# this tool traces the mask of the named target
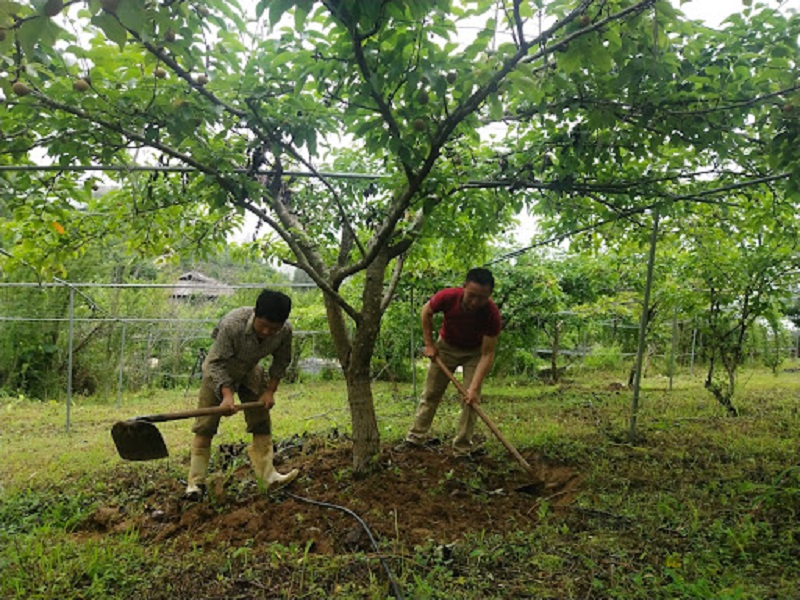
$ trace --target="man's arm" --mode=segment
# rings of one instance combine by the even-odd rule
[[[280,379],[271,377],[269,377],[267,383],[265,391],[261,395],[259,399],[269,411],[275,404],[274,394],[278,387]]]
[[[424,344],[423,355],[428,358],[433,358],[438,354],[433,337],[433,310],[430,305],[430,302],[426,302],[421,311],[421,324]]]
[[[233,338],[236,334],[232,323],[227,319],[223,319],[215,330],[215,339],[209,351],[206,362],[207,373],[213,382],[215,389],[222,399],[221,406],[229,408],[232,415],[234,411],[234,402],[233,381],[227,369],[227,363],[235,354],[235,347]]]
[[[274,394],[278,387],[281,378],[283,378],[289,365],[291,364],[292,352],[292,334],[291,325],[287,323],[288,333],[284,334],[284,338],[281,343],[272,355],[272,361],[267,378],[266,388],[259,399],[267,409],[271,409],[275,403]]]
[[[480,404],[480,394],[483,381],[491,369],[494,360],[498,336],[491,337],[483,335],[481,346],[481,356],[467,392],[468,392],[467,398],[465,399],[467,404]]]
[[[233,414],[235,411],[235,404],[233,390],[232,388],[227,386],[223,385],[220,389],[222,400],[220,406],[228,409],[230,414]]]

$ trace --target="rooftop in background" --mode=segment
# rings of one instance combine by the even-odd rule
[[[180,284],[175,286],[172,293],[172,298],[178,300],[213,300],[225,296],[229,296],[234,293],[234,288],[196,271],[191,271],[180,275],[179,280]]]

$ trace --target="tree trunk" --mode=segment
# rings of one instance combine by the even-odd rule
[[[354,475],[365,475],[373,466],[373,459],[380,451],[380,440],[371,387],[371,361],[380,330],[383,311],[382,307],[384,274],[389,261],[384,250],[366,270],[366,279],[363,290],[361,311],[351,339],[348,335],[343,310],[331,299],[326,297],[325,302],[329,320],[329,325],[346,380],[352,427],[353,447],[353,465]]]
[[[299,378],[299,362],[307,342],[307,338],[301,338],[296,336],[293,341],[291,361],[286,373],[285,379],[287,383],[295,383]]]
[[[705,383],[705,387],[726,410],[729,416],[735,417],[738,416],[738,411],[732,403],[732,399],[735,388],[735,366],[733,370],[728,368],[727,362],[723,360],[728,378],[727,386],[724,387],[714,380],[715,362],[715,353],[713,353],[710,360],[709,369]]]
[[[646,377],[651,359],[656,349],[653,344],[648,344],[645,349],[642,359],[642,378]],[[636,370],[637,366],[635,361],[629,372],[628,383],[627,382],[628,387],[632,389],[634,385],[634,381],[636,374]]]
[[[371,387],[371,380],[368,371],[366,378],[359,374],[347,374],[347,382],[348,400],[351,416],[353,444],[353,469],[354,475],[363,475],[369,472],[373,466],[373,458],[379,453],[380,445],[380,440]]]
[[[726,371],[728,378],[727,393],[727,397],[732,398],[735,390],[736,376],[736,368],[735,364],[732,365],[726,364]]]
[[[709,362],[707,374],[704,384],[705,387],[708,388],[713,380],[713,378],[715,367],[715,353],[713,349],[709,358]]]
[[[386,250],[382,250],[366,271],[366,278],[362,294],[362,304],[361,319],[354,336],[349,365],[346,373],[348,385],[348,399],[350,407],[353,432],[353,467],[355,475],[367,473],[373,466],[372,459],[379,453],[380,441],[371,388],[371,362],[378,338],[383,314],[382,303],[385,271],[389,263]]]
[[[706,387],[709,391],[726,410],[729,416],[734,417],[738,416],[738,411],[732,403],[731,395],[729,393],[728,389],[722,389],[724,387],[715,382],[706,381]]]

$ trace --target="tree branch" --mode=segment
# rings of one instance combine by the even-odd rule
[[[290,248],[297,258],[297,263],[284,259],[286,263],[301,269],[307,273],[323,292],[330,296],[356,323],[360,323],[361,317],[357,311],[340,296],[335,288],[321,276],[327,271],[321,259],[312,249],[310,244],[300,241],[299,236],[290,236],[287,230],[291,229],[298,233],[302,231],[301,225],[297,222],[295,217],[283,207],[279,199],[275,200],[273,208],[288,228],[285,229],[265,212],[247,200],[241,199],[234,201],[263,220],[278,233]]]
[[[592,24],[582,28],[566,36],[551,46],[544,47],[539,51],[524,59],[523,63],[530,63],[565,48],[573,41],[591,32],[600,30],[610,23],[621,20],[629,15],[642,12],[654,4],[659,0],[643,0],[638,3],[630,6]],[[541,45],[546,43],[555,32],[584,13],[594,0],[585,0],[566,17],[541,34],[527,46]]]
[[[578,234],[598,229],[603,226],[650,210],[681,201],[693,201],[703,203],[710,202],[703,197],[719,194],[764,184],[781,179],[788,179],[792,173],[783,173],[777,175],[765,177],[696,193],[677,196],[667,196],[668,200],[663,200],[623,212],[613,218],[605,219],[596,223],[575,229],[566,233],[557,235],[547,239],[502,255],[486,263],[487,266],[522,255],[531,250],[565,240]]]
[[[525,38],[524,31],[523,27],[524,23],[521,17],[520,8],[520,0],[514,0],[513,5],[513,9],[514,21],[516,26],[518,39],[517,42],[519,46],[525,46]]]
[[[380,308],[381,313],[385,312],[391,301],[401,276],[403,269],[406,255],[402,254],[397,257],[393,271],[393,273],[387,289],[381,301]]]
[[[368,87],[370,95],[376,103],[379,112],[383,120],[387,124],[390,133],[399,145],[404,143],[399,126],[394,116],[390,107],[372,81],[372,72],[367,62],[362,44],[364,38],[359,35],[355,27],[350,27],[345,23],[351,36],[353,44],[354,55],[363,80]],[[405,160],[401,160],[401,164],[408,180],[413,177],[413,169]]]

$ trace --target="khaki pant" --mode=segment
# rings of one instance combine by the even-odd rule
[[[266,380],[263,369],[260,365],[253,369],[235,391],[239,398],[240,402],[256,402],[266,389]],[[245,418],[248,433],[263,435],[271,435],[271,425],[270,412],[265,408],[256,408],[243,411]],[[220,406],[222,399],[217,394],[214,384],[210,377],[204,375],[199,393],[198,408]],[[217,415],[196,417],[192,430],[196,434],[212,437],[216,434],[221,417]]]
[[[414,423],[407,435],[407,441],[419,444],[425,441],[438,407],[450,381],[446,374],[432,361],[428,370],[424,391],[417,410]],[[458,366],[463,366],[463,386],[468,389],[481,356],[480,348],[466,350],[447,344],[443,339],[439,339],[436,344],[441,360],[452,373]],[[466,454],[472,450],[472,440],[474,427],[477,415],[469,406],[463,403],[456,436],[453,441],[454,454]]]

